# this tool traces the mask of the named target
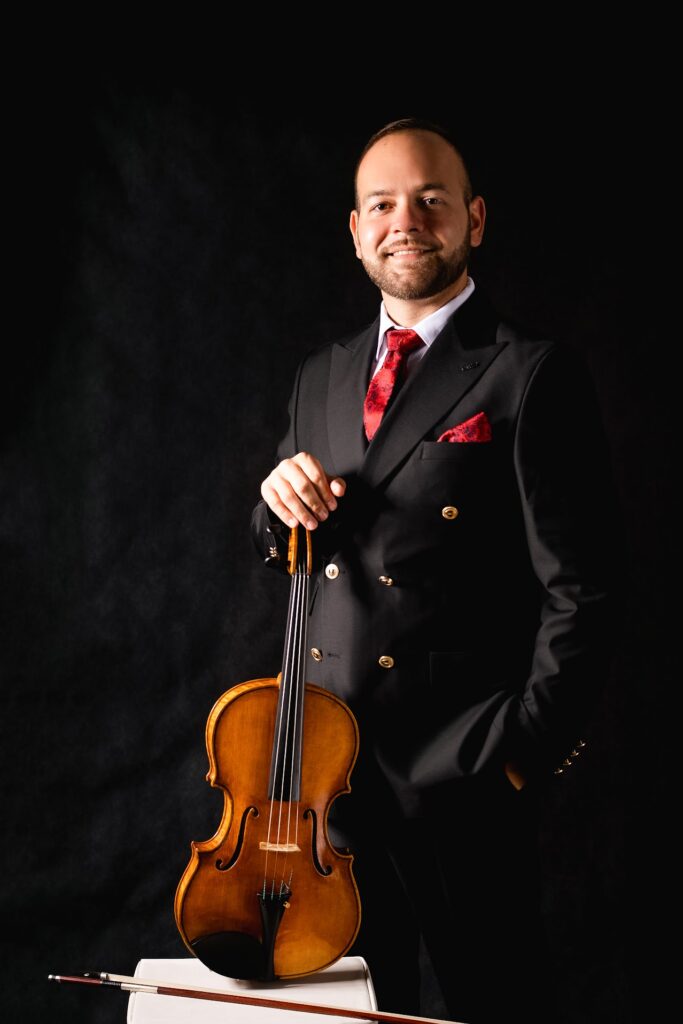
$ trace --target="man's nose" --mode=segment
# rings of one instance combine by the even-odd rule
[[[403,202],[396,205],[392,224],[392,229],[398,231],[410,232],[423,231],[425,220],[424,210],[418,204],[409,202]]]

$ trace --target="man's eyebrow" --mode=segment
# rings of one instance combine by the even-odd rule
[[[449,189],[442,182],[427,182],[418,187],[416,191],[421,192],[432,190],[438,190],[449,193]],[[390,195],[392,194],[392,190],[386,189],[379,189],[366,194],[363,200],[364,203],[373,198]]]

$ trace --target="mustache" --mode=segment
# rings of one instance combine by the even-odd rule
[[[435,251],[437,247],[430,245],[414,244],[394,244],[391,249],[384,250],[383,255],[388,255],[400,251]]]

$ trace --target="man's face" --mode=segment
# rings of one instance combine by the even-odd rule
[[[435,133],[423,130],[394,132],[379,140],[365,155],[358,170],[357,183],[360,210],[351,212],[350,226],[357,254],[371,280],[384,294],[406,300],[422,299],[437,295],[465,276],[471,247],[480,245],[485,214],[482,197],[475,197],[469,208],[465,204],[460,160],[450,145]]]

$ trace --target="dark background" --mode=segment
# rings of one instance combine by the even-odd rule
[[[185,956],[173,917],[173,895],[195,840],[214,834],[222,800],[206,783],[205,722],[216,697],[236,682],[278,673],[288,584],[264,568],[250,545],[249,517],[283,429],[292,377],[303,352],[372,320],[381,300],[355,256],[348,227],[354,164],[368,136],[388,121],[413,113],[452,127],[489,211],[484,242],[469,271],[502,312],[578,349],[589,364],[601,402],[623,509],[630,578],[622,634],[586,751],[547,797],[542,830],[545,916],[565,1024],[631,1021],[633,973],[643,978],[643,955],[659,948],[657,905],[669,883],[657,851],[669,769],[661,719],[674,681],[670,634],[674,517],[672,340],[664,319],[666,217],[659,199],[666,163],[654,86],[626,75],[576,89],[539,80],[524,89],[510,79],[488,100],[410,99],[333,104],[321,82],[286,103],[273,83],[269,102],[249,101],[219,74],[90,69],[87,79],[35,75],[23,84],[5,213],[12,223],[6,349],[2,376],[3,756],[3,963],[10,967],[2,993],[12,1020],[123,1021],[126,999],[115,994],[48,987],[45,975],[92,969],[132,974],[138,958]],[[637,907],[656,912],[635,927]]]

